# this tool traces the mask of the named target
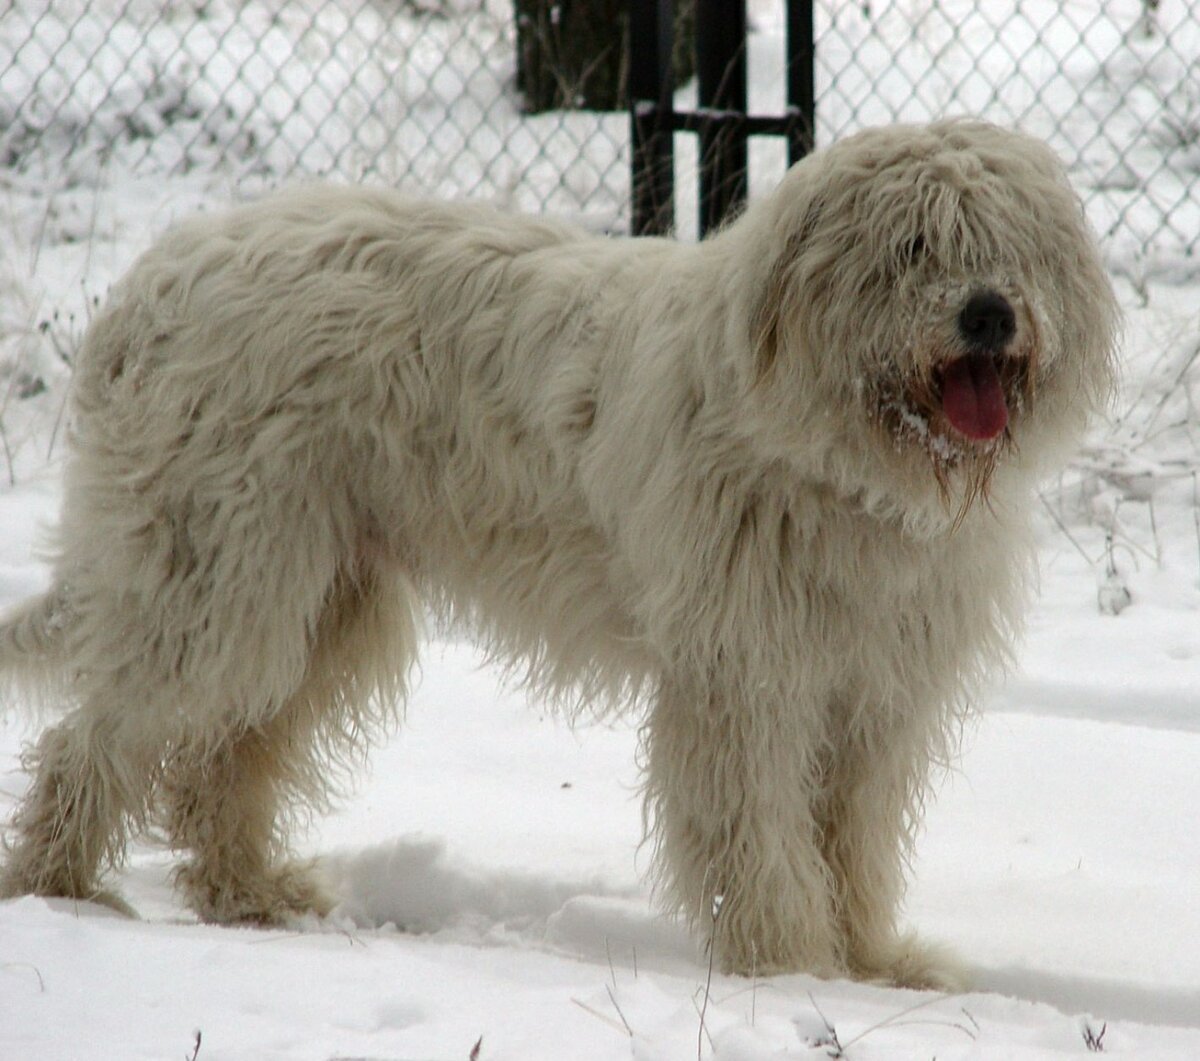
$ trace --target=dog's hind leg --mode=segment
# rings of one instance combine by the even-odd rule
[[[139,731],[130,715],[128,699],[117,684],[104,689],[93,689],[63,722],[48,730],[24,756],[24,764],[34,781],[16,809],[5,844],[6,855],[0,875],[0,896],[33,894],[99,901],[129,912],[123,901],[101,889],[101,873],[122,859],[129,830],[144,821],[162,750]]]
[[[417,642],[413,592],[404,580],[371,573],[336,578],[314,630],[305,677],[281,709],[263,720],[233,729],[217,744],[182,745],[166,767],[163,787],[166,826],[173,846],[187,853],[188,860],[177,872],[176,881],[190,905],[205,921],[280,923],[305,912],[327,913],[332,904],[315,866],[290,857],[286,831],[291,816],[325,806],[333,792],[337,770],[364,751],[367,739],[401,704],[407,671],[414,660]]]
[[[280,817],[287,799],[287,780],[298,760],[311,753],[315,720],[307,714],[313,709],[299,697],[265,723],[230,734],[216,747],[183,747],[168,761],[163,782],[164,817],[172,846],[185,853],[187,860],[175,871],[175,881],[188,905],[204,920],[221,923],[236,922],[279,923],[304,912],[327,913],[332,905],[312,868],[289,858]]]

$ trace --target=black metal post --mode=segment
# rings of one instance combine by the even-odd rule
[[[793,164],[813,150],[815,142],[815,42],[812,0],[787,0],[787,98],[789,115],[795,118],[788,136],[789,148],[789,164]]]
[[[634,235],[665,234],[674,224],[673,102],[671,61],[673,32],[673,14],[671,0],[631,0],[629,23],[629,78],[632,142],[632,222]]]
[[[746,0],[697,0],[696,31],[697,66],[700,114],[700,230],[702,235],[718,225],[734,209],[747,199],[748,146],[745,119],[747,113]]]

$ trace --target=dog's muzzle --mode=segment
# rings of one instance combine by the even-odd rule
[[[997,438],[1007,427],[1009,418],[1008,402],[1000,364],[1017,331],[1016,314],[1010,302],[998,292],[986,290],[971,294],[960,312],[957,322],[959,337],[967,352],[943,366],[940,373],[941,406],[946,418],[954,429],[969,440],[984,442]]]

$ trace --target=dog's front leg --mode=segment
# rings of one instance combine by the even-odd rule
[[[855,714],[871,723],[839,735],[835,763],[828,776],[822,828],[825,856],[834,874],[838,916],[847,949],[847,963],[854,978],[886,982],[908,988],[959,991],[966,982],[966,973],[949,951],[898,929],[897,920],[905,888],[904,876],[930,768],[930,747],[937,747],[938,735],[930,730],[942,715],[936,711],[898,711],[887,705]]]
[[[824,976],[845,975],[846,967],[836,919],[834,881],[822,853],[818,806],[822,790],[821,713],[762,690],[753,700],[697,682],[665,683],[645,731],[648,755],[647,809],[656,831],[659,880],[669,900],[708,938],[723,971],[749,975],[801,970]]]

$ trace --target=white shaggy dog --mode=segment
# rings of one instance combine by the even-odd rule
[[[896,930],[905,864],[932,762],[944,759],[972,691],[1008,650],[1029,565],[1028,520],[1035,476],[1072,444],[1109,387],[1116,312],[1107,279],[1061,166],[1041,143],[982,123],[870,130],[805,159],[738,221],[702,244],[596,238],[565,225],[359,188],[311,187],[179,226],[139,260],[86,336],[74,378],[72,442],[52,589],[0,626],[0,665],[71,709],[26,755],[34,779],[12,821],[0,893],[94,897],[132,830],[160,824],[186,860],[177,877],[187,901],[205,920],[274,922],[331,905],[310,868],[287,860],[286,811],[322,805],[336,773],[389,721],[417,651],[420,608],[469,627],[538,689],[577,706],[645,704],[646,798],[664,896],[710,938],[721,967],[742,973],[799,970],[937,987],[953,979],[936,954]]]

